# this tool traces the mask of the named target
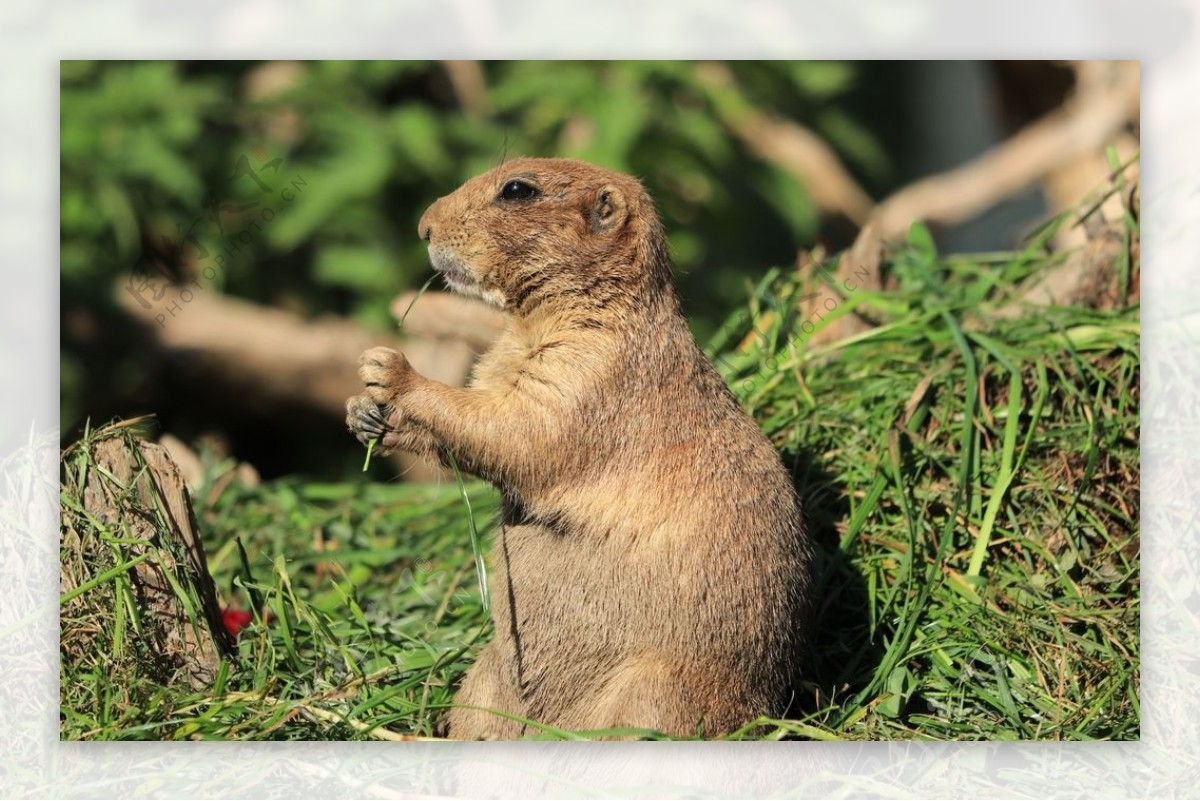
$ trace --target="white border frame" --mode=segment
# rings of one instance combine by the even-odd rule
[[[1200,261],[1200,57],[1197,13],[1179,1],[1013,0],[1004,3],[910,0],[849,0],[819,8],[776,0],[571,3],[548,0],[470,0],[332,5],[264,0],[181,5],[62,3],[53,6],[18,0],[3,7],[0,125],[1,260],[0,373],[5,379],[0,427],[0,538],[0,795],[12,797],[212,797],[611,796],[1162,797],[1200,794],[1199,660],[1196,525],[1200,443],[1200,293],[1193,275]],[[136,743],[60,743],[54,716],[57,703],[58,113],[59,58],[369,57],[679,57],[1140,58],[1143,62],[1144,347],[1142,516],[1144,533],[1142,742],[1117,744],[721,743],[608,744]]]

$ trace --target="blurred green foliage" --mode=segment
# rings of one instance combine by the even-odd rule
[[[469,177],[515,155],[575,156],[640,176],[654,195],[665,218],[688,311],[701,337],[745,294],[747,279],[793,259],[797,248],[812,244],[821,221],[806,189],[792,177],[758,159],[729,130],[730,117],[751,106],[795,120],[827,138],[868,189],[886,188],[895,169],[858,109],[878,107],[864,101],[882,67],[836,62],[738,62],[729,64],[736,87],[715,89],[698,79],[696,65],[688,62],[488,62],[455,66],[444,62],[66,62],[61,65],[61,239],[64,432],[92,410],[82,402],[94,385],[124,374],[135,382],[139,367],[120,364],[121,347],[83,342],[68,322],[82,310],[101,320],[113,313],[114,288],[123,275],[168,273],[202,291],[217,291],[309,314],[346,314],[382,330],[394,326],[386,308],[397,292],[421,284],[428,273],[425,249],[415,234],[416,221],[427,205]]]

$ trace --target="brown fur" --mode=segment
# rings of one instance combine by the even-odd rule
[[[504,524],[494,547],[491,591],[495,637],[466,676],[448,720],[451,738],[508,740],[525,734],[526,726],[485,710],[494,709],[566,729],[640,726],[679,735],[726,733],[760,714],[781,714],[788,701],[809,589],[810,550],[793,488],[776,452],[695,344],[673,289],[664,235],[650,197],[636,180],[574,160],[519,159],[473,179],[431,206],[418,225],[435,265],[456,290],[481,296],[512,314],[508,327],[477,366],[469,389],[446,386],[415,373],[401,354],[382,347],[364,353],[360,372],[368,392],[348,402],[350,427],[362,438],[383,429],[385,447],[454,455],[460,464],[497,485],[503,493]],[[515,178],[541,192],[531,199],[502,199],[499,193]],[[384,429],[364,424],[378,405],[390,414]]]

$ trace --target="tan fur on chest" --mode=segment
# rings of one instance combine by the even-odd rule
[[[383,445],[447,455],[496,485],[504,496],[504,527],[493,548],[492,588],[495,635],[465,679],[448,719],[450,737],[474,739],[519,738],[528,728],[490,709],[564,728],[646,727],[678,735],[722,733],[760,714],[780,714],[790,692],[808,607],[810,550],[791,483],[773,447],[737,404],[692,338],[674,292],[663,232],[649,197],[634,179],[579,162],[522,158],[476,178],[432,206],[418,225],[434,264],[454,289],[481,297],[510,312],[510,325],[477,366],[468,389],[450,388],[414,373],[402,355],[381,348],[364,353],[361,372],[368,391],[348,403],[350,427],[361,435],[372,430],[371,404],[387,411]]]

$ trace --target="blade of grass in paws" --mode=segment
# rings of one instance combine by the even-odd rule
[[[416,302],[425,292],[436,277],[436,275],[431,275],[411,301],[400,318],[398,326],[402,331],[405,320]],[[383,439],[381,437],[374,440],[369,441],[367,445],[367,452],[364,461],[362,472],[367,472],[372,454],[376,443]]]
[[[485,613],[491,611],[486,578],[486,567],[479,541],[479,537],[469,496],[466,491],[459,467],[453,454],[447,450],[446,452],[451,466],[453,470],[458,488],[466,506],[472,546],[475,560],[482,606]]]
[[[367,472],[372,453],[376,444],[379,440],[378,439],[368,440],[366,454],[361,472]]]

